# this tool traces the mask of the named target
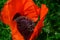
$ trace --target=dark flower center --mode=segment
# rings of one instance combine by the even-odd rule
[[[30,37],[33,31],[35,24],[32,20],[29,19],[24,16],[20,16],[15,19],[17,23],[17,28],[20,33],[24,36],[25,40],[28,40]]]

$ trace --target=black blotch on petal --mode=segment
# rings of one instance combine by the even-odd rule
[[[17,12],[13,18],[14,21],[17,17],[22,16],[18,13]]]

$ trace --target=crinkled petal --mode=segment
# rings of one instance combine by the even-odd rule
[[[34,32],[33,32],[31,37],[30,40],[34,40],[35,36],[36,38],[39,33],[40,31],[41,33],[42,28],[44,24],[45,23],[43,23],[46,15],[48,11],[48,9],[45,4],[42,4],[41,9],[40,17],[40,21],[38,21],[37,25],[35,27]]]

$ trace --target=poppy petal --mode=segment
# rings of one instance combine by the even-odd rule
[[[45,19],[43,19],[39,21],[35,27],[34,31],[31,36],[30,40],[34,40],[34,37],[35,39],[38,35],[40,31],[41,33],[41,30],[43,26],[43,20]]]
[[[16,12],[18,12],[20,10],[19,8],[20,8],[21,5],[19,6],[19,5],[17,6],[17,4],[19,4],[20,2],[18,1],[17,3],[16,1],[10,1],[11,0],[7,1],[7,3],[4,5],[3,9],[2,8],[1,17],[2,17],[2,20],[5,24],[9,25],[12,32],[12,36],[16,31],[17,28],[16,29],[14,28],[15,26],[14,25],[16,25],[16,24],[14,24],[14,21],[12,21],[13,16],[16,14]],[[19,39],[20,40],[21,39],[21,40],[24,40],[23,36],[19,32],[17,32],[16,37],[14,36],[16,38],[17,37],[17,40]],[[15,29],[15,31],[13,29]],[[16,4],[13,4],[16,3]],[[17,30],[18,31],[18,30]],[[19,36],[20,35],[20,36]]]
[[[13,0],[8,0],[5,4],[3,8],[1,13],[2,17],[2,21],[3,19],[4,23],[9,24],[10,21],[12,21],[14,15],[19,11],[20,13],[19,9],[20,10],[21,5],[21,1]],[[8,19],[8,20],[7,21],[7,19]]]
[[[24,38],[23,37],[17,29],[17,25],[15,21],[13,22],[9,25],[11,29],[12,37],[13,40],[24,40]]]
[[[41,9],[40,19],[43,19],[41,18],[45,17],[46,13],[47,15],[48,9],[45,4],[42,4]]]
[[[38,20],[38,14],[40,10],[39,10],[38,6],[35,5],[33,1],[29,1],[25,4],[24,9],[24,15],[25,15],[29,18],[35,22]]]
[[[34,40],[35,36],[36,38],[37,36],[41,30],[44,24],[43,24],[46,13],[47,15],[48,9],[45,4],[42,4],[41,9],[40,17],[40,21],[38,21],[37,25],[35,27],[34,32],[33,32],[31,37],[30,40]],[[45,12],[45,10],[46,10],[46,11]]]

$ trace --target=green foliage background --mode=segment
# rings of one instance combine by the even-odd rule
[[[40,6],[42,3],[47,5],[47,6],[49,9],[49,11],[44,21],[45,26],[42,28],[42,32],[40,34],[36,39],[37,40],[60,40],[60,2],[59,4],[60,1],[58,0],[35,0],[33,1],[37,4],[36,5]],[[11,40],[11,34],[10,29],[7,25],[3,24],[0,20],[0,40]],[[1,10],[3,6],[6,1],[7,0],[0,0],[0,10]]]

